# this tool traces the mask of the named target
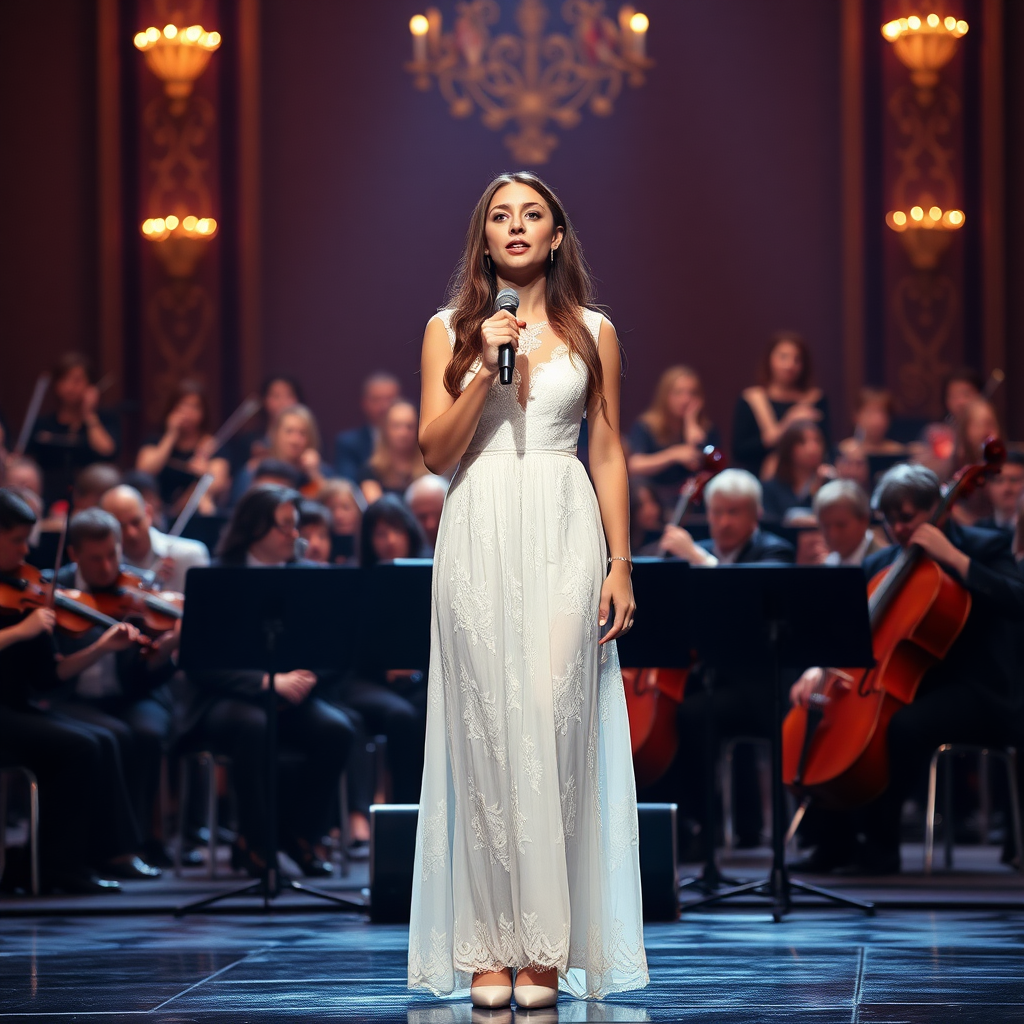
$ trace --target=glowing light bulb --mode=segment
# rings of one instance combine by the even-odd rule
[[[149,27],[146,31],[146,35],[150,43],[155,43],[159,40],[161,35],[160,30],[155,27]]]
[[[195,230],[199,219],[193,215],[189,215],[184,218],[182,225],[186,231],[191,232]]]
[[[901,32],[901,29],[899,21],[892,21],[882,26],[882,35],[891,42],[898,38]]]
[[[206,38],[206,46],[210,49],[215,49],[221,44],[221,35],[215,31],[209,33]]]
[[[935,28],[940,24],[940,20],[937,14],[933,13],[928,15],[927,19],[927,23],[930,27]]]
[[[919,206],[913,206],[910,212],[911,218],[916,221],[922,221],[924,216],[924,210]]]
[[[958,227],[964,223],[964,214],[958,210],[953,210],[947,212],[944,218],[950,226]]]
[[[148,37],[145,32],[140,32],[135,35],[134,40],[134,45],[140,50],[145,48],[148,43]]]
[[[892,219],[894,223],[900,226],[905,225],[907,220],[906,214],[902,211],[895,211],[892,215]]]
[[[178,227],[179,223],[179,219],[174,215],[170,215],[165,220],[166,227],[172,231]]]
[[[193,43],[197,42],[203,34],[203,30],[201,26],[197,25],[192,25],[186,30],[185,35],[187,40]]]
[[[921,20],[917,15],[912,15],[907,18],[907,24],[911,30],[916,31],[921,28]]]
[[[165,221],[161,218],[155,218],[152,223],[154,232],[158,233],[162,233],[165,228]]]
[[[171,39],[176,37],[178,30],[176,26],[172,24],[169,24],[164,27],[163,33],[166,38]]]
[[[959,35],[963,35],[967,33],[968,29],[968,23],[962,20],[958,20],[956,24],[956,29]]]
[[[942,210],[938,206],[934,206],[929,209],[928,213],[930,218],[934,221],[939,221],[942,216]]]
[[[629,25],[633,32],[640,34],[645,33],[649,27],[649,18],[641,12],[636,12],[630,19]]]
[[[957,22],[956,18],[951,16],[947,16],[944,20],[943,24],[946,29],[951,32],[955,30]]]
[[[423,14],[417,14],[410,19],[409,26],[410,30],[413,35],[420,36],[425,35],[429,29],[429,21]]]

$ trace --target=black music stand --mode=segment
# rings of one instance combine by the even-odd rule
[[[771,667],[773,684],[773,730],[771,738],[772,849],[773,857],[771,876],[680,905],[684,912],[742,895],[760,895],[771,899],[773,919],[778,923],[791,908],[792,891],[808,893],[872,915],[874,906],[789,877],[785,861],[785,808],[782,775],[783,670],[832,665],[868,667],[874,664],[864,575],[858,567],[728,565],[696,570],[693,576],[693,626],[701,658],[720,670],[739,671]]]
[[[268,809],[266,867],[263,877],[243,886],[175,908],[175,917],[200,910],[230,897],[261,894],[265,910],[283,889],[300,891],[353,911],[366,912],[366,904],[330,894],[289,879],[281,879],[278,865],[277,778],[278,756],[277,724],[278,700],[273,682],[275,673],[303,667],[314,671],[347,668],[352,663],[353,645],[364,617],[359,570],[342,567],[285,567],[281,568],[197,567],[188,571],[179,663],[183,669],[200,671],[257,670],[268,673],[266,755]]]

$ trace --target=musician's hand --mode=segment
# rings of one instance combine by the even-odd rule
[[[154,653],[158,655],[165,654],[169,655],[179,648],[180,642],[180,620],[175,622],[175,627],[161,634],[153,640],[153,647]]]
[[[29,640],[43,633],[52,633],[56,623],[56,614],[52,608],[37,608],[22,620],[14,626],[10,627],[21,640]]]
[[[306,699],[317,681],[317,677],[313,672],[306,670],[295,670],[285,673],[279,673],[275,675],[275,687],[278,693],[292,704],[299,704]]]
[[[791,687],[789,696],[791,704],[807,707],[809,697],[822,678],[822,668],[809,668],[801,676]]]
[[[484,370],[493,376],[498,373],[498,351],[503,344],[511,344],[514,352],[518,352],[519,342],[519,331],[527,326],[525,321],[519,320],[507,310],[500,310],[481,324],[482,348],[481,357]]]
[[[166,556],[159,561],[154,571],[156,578],[162,583],[166,583],[172,576],[176,567],[176,562],[174,558],[170,556]]]
[[[813,422],[819,422],[822,418],[822,414],[820,410],[812,405],[798,402],[787,411],[780,422],[780,426],[788,426],[797,421],[809,420]]]
[[[598,643],[602,645],[619,636],[629,632],[632,627],[636,607],[633,595],[630,574],[631,564],[620,560],[614,560],[611,564],[611,568],[602,585],[599,610],[599,626],[604,627],[613,613],[612,625]]]
[[[661,550],[696,565],[704,565],[708,560],[707,553],[697,545],[690,534],[684,528],[669,524],[665,526],[660,543]]]
[[[98,647],[105,652],[116,652],[125,650],[138,640],[141,634],[138,628],[126,622],[121,622],[111,626],[105,631],[97,642]]]
[[[930,523],[924,523],[916,529],[909,543],[918,545],[928,556],[959,575],[965,581],[970,565],[970,558],[958,549],[938,527]]]

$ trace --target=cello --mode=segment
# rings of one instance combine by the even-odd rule
[[[868,669],[825,669],[806,706],[793,706],[783,722],[783,780],[801,799],[811,797],[828,807],[853,807],[872,801],[884,791],[889,781],[887,737],[888,723],[897,710],[913,701],[924,674],[946,656],[968,619],[972,595],[915,545],[910,545],[891,565],[877,574],[868,585],[870,620],[875,667]],[[940,529],[948,519],[954,504],[973,493],[1001,469],[1007,451],[1001,441],[991,437],[984,446],[984,462],[960,469],[929,520]]]
[[[675,722],[677,706],[682,702],[689,670],[674,667],[622,668],[636,784],[639,788],[655,783],[667,771],[677,753],[678,739]],[[710,445],[705,447],[703,468],[683,484],[671,520],[672,525],[681,526],[691,506],[700,501],[707,483],[726,466],[723,453]]]

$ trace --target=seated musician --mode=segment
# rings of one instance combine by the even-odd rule
[[[26,609],[0,607],[0,766],[27,766],[38,778],[40,789],[40,858],[43,889],[85,894],[118,891],[113,875],[136,875],[142,863],[134,858],[142,843],[128,793],[117,741],[108,729],[55,712],[45,699],[108,654],[117,654],[132,645],[138,632],[125,622],[112,627],[83,649],[62,658],[54,649],[55,612],[48,608]],[[0,577],[16,578],[28,551],[28,538],[37,519],[28,505],[9,490],[0,489]],[[28,885],[10,862],[2,882],[5,888]]]
[[[718,742],[738,735],[768,737],[772,727],[772,678],[767,670],[762,677],[737,678],[696,668],[690,672],[685,696],[677,715],[679,750],[668,776],[659,783],[657,795],[680,802],[681,815],[692,824],[680,826],[685,841],[705,822],[706,787],[713,786]],[[710,539],[696,544],[685,529],[667,525],[662,543],[664,549],[696,566],[794,562],[794,548],[784,540],[758,528],[761,510],[761,483],[747,470],[727,469],[709,481],[704,495]],[[741,747],[733,767],[736,787],[736,832],[739,846],[757,846],[762,828],[761,800],[750,747]]]
[[[391,773],[393,802],[414,803],[418,801],[422,777],[426,718],[426,672],[405,667],[389,671],[358,667],[338,678],[326,682],[323,688],[326,698],[345,708],[353,708],[361,717],[370,736],[382,734],[387,737],[388,765]],[[398,498],[389,495],[370,505],[363,517],[361,540],[361,566],[371,567],[401,558],[421,557],[425,540],[416,519]],[[353,793],[351,828],[354,839],[369,838],[367,815],[373,786],[364,783],[361,792]]]
[[[385,494],[394,494],[400,497],[415,480],[428,474],[418,442],[418,415],[415,407],[409,402],[399,400],[391,405],[384,416],[373,452],[360,471],[357,480],[368,503],[372,503]]]
[[[269,436],[270,428],[283,411],[294,406],[306,404],[302,388],[297,379],[283,374],[275,374],[265,378],[260,394],[261,409],[255,420],[256,428],[237,435],[230,444],[232,473],[236,476],[246,465],[251,471],[264,458],[270,454],[271,444]]]
[[[835,468],[826,463],[825,437],[816,423],[806,420],[799,420],[792,423],[782,434],[776,448],[776,468],[774,474],[764,485],[763,505],[766,518],[777,523],[787,521],[792,510],[810,508],[814,496],[823,483],[835,476]]]
[[[715,476],[705,488],[704,497],[710,535],[707,540],[696,542],[685,529],[670,524],[665,527],[660,549],[695,565],[744,564],[760,562],[793,562],[793,547],[781,538],[760,529],[759,524],[762,513],[762,486],[754,475],[745,470],[727,469]]]
[[[178,646],[178,629],[169,630],[156,637],[145,652],[135,643],[118,652],[108,651],[69,681],[67,692],[53,705],[63,713],[109,730],[118,740],[136,820],[143,831],[145,858],[155,864],[169,865],[169,858],[155,829],[154,812],[159,784],[162,757],[169,744],[172,726],[172,697],[166,685],[175,670],[171,659]],[[67,545],[70,564],[63,566],[57,577],[60,584],[95,596],[117,588],[122,566],[121,529],[116,518],[98,507],[74,514],[68,528]],[[87,647],[102,635],[102,627],[96,627],[80,638],[58,635],[58,649],[67,656]]]
[[[162,436],[150,438],[140,449],[136,461],[136,468],[156,478],[167,515],[173,519],[185,505],[196,482],[206,473],[214,480],[200,502],[198,510],[200,515],[213,515],[222,499],[226,498],[231,485],[229,461],[213,452],[214,439],[210,431],[209,410],[204,389],[197,381],[183,379],[173,391],[165,408]]]
[[[299,474],[297,489],[310,496],[318,492],[331,472],[320,456],[320,435],[316,420],[311,410],[303,405],[294,405],[282,411],[271,425],[268,437],[270,448],[264,460],[273,459],[286,464]],[[247,465],[236,477],[231,496],[236,500],[251,487],[259,467],[253,468]]]
[[[425,537],[424,557],[433,557],[442,511],[449,484],[446,478],[431,473],[413,481],[405,492],[404,501],[419,523]]]
[[[954,471],[981,460],[985,443],[989,437],[1004,437],[996,409],[989,401],[980,398],[968,403],[956,423],[954,453],[952,467]],[[953,513],[957,521],[965,525],[976,525],[979,521],[993,518],[993,511],[989,486],[979,489],[956,504]]]
[[[673,505],[684,482],[703,465],[703,448],[708,445],[721,447],[720,435],[706,413],[702,383],[696,371],[686,366],[678,365],[667,368],[660,376],[650,407],[635,421],[626,438],[629,452],[627,467],[629,476],[645,478],[655,488],[659,502],[667,506]]]
[[[362,518],[367,506],[362,490],[352,481],[342,476],[324,483],[315,500],[328,508],[332,517],[332,561],[338,564],[352,564],[358,561],[358,549]]]
[[[229,756],[238,809],[238,837],[232,851],[232,864],[258,877],[266,865],[268,812],[265,757],[267,716],[264,701],[271,682],[265,672],[241,670],[190,672],[182,707],[181,730],[184,741]],[[318,675],[302,667],[275,675],[274,683],[281,709],[278,721],[281,749],[302,754],[301,765],[280,778],[278,818],[281,847],[308,876],[330,875],[330,868],[315,852],[336,805],[340,775],[345,767],[356,730],[346,713],[311,695]],[[224,566],[277,567],[295,565],[300,494],[287,488],[264,484],[253,487],[239,501],[219,547],[217,564]]]
[[[950,521],[942,530],[929,521],[941,498],[940,481],[933,472],[921,466],[901,465],[891,469],[880,479],[872,504],[881,511],[894,544],[866,559],[863,566],[868,579],[895,562],[900,553],[914,544],[970,593],[972,601],[967,621],[945,658],[925,673],[913,702],[895,711],[887,731],[890,783],[881,797],[860,811],[843,814],[818,812],[815,830],[818,846],[805,868],[824,871],[852,865],[867,873],[893,873],[900,869],[900,819],[903,802],[924,781],[934,749],[947,742],[992,746],[1019,745],[1024,741],[1024,695],[1019,658],[1019,638],[1024,612],[1024,583],[1003,536]],[[806,703],[821,670],[811,669],[792,687],[791,701]]]
[[[824,563],[828,565],[860,566],[865,558],[882,548],[870,526],[870,507],[868,497],[857,484],[849,480],[833,480],[821,487],[814,499],[813,510],[828,550]]]
[[[325,506],[304,498],[299,505],[298,529],[300,538],[304,545],[303,557],[305,561],[322,565],[331,564],[332,543],[331,514]]]
[[[152,508],[138,491],[126,485],[119,485],[106,492],[101,499],[100,507],[115,518],[120,526],[124,562],[135,568],[154,571],[162,589],[184,593],[185,577],[189,567],[209,565],[209,553],[205,544],[195,540],[169,536],[157,530],[153,524]]]
[[[382,424],[389,408],[402,397],[398,380],[391,374],[379,372],[371,375],[363,383],[361,405],[364,421],[362,425],[339,433],[335,438],[334,463],[337,475],[357,483],[363,467],[374,451]]]
[[[100,392],[93,380],[90,359],[79,353],[66,353],[59,361],[52,374],[52,390],[58,405],[53,413],[39,417],[32,432],[26,452],[41,466],[44,474],[44,503],[48,508],[56,501],[65,499],[76,474],[84,467],[99,461],[114,461],[118,456],[119,438],[116,419],[98,409]]]
[[[26,456],[11,455],[6,460],[4,476],[4,486],[10,488],[18,488],[30,491],[38,496],[41,504],[43,497],[43,481],[42,472],[36,461]]]
[[[974,525],[980,528],[1000,530],[1012,536],[1017,524],[1018,512],[1024,492],[1024,453],[1017,451],[1010,451],[999,474],[987,483],[986,488],[992,511],[991,515],[978,520]]]
[[[874,388],[862,388],[859,394],[854,417],[854,435],[840,442],[838,447],[841,451],[852,446],[856,446],[869,456],[900,456],[906,454],[906,446],[889,438],[893,409],[893,400],[890,392]]]

